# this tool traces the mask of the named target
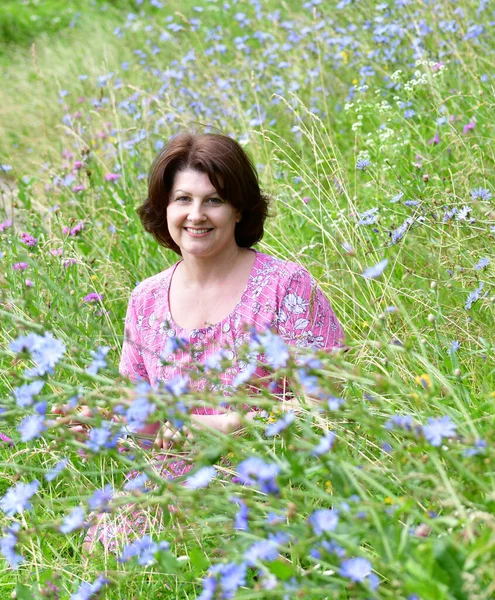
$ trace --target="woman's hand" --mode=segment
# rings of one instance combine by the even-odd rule
[[[170,421],[166,421],[160,428],[153,443],[153,447],[160,449],[170,449],[176,446],[182,445],[185,440],[193,440],[193,433],[186,427],[184,427],[180,430],[174,428]]]
[[[66,405],[57,405],[53,407],[52,412],[60,416],[55,419],[55,422],[64,425],[68,425],[69,431],[74,434],[78,438],[84,438],[87,434],[89,427],[87,420],[92,418],[94,415],[93,411],[88,406],[83,406],[78,410],[77,414],[69,414],[72,409]],[[80,418],[84,419],[81,422]]]

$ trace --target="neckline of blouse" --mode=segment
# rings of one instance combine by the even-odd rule
[[[255,259],[248,278],[246,285],[239,301],[228,315],[218,322],[203,328],[195,328],[190,330],[183,328],[176,323],[172,315],[170,308],[170,292],[171,282],[176,269],[183,259],[177,262],[172,268],[170,275],[168,279],[165,297],[167,304],[167,312],[170,316],[169,323],[171,328],[176,331],[180,331],[189,336],[193,332],[205,332],[209,330],[216,330],[227,322],[231,320],[234,315],[242,304],[250,286],[251,281],[254,277],[255,270],[257,269],[260,256],[260,254],[255,248],[248,248],[255,253]]]

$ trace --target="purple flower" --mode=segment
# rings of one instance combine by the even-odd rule
[[[470,122],[464,125],[462,134],[466,134],[470,131],[476,126],[476,122],[474,121],[470,121]]]
[[[83,298],[83,302],[87,302],[89,303],[102,301],[104,294],[99,294],[95,292],[91,292]]]
[[[149,566],[155,563],[156,561],[155,555],[160,551],[168,550],[169,546],[169,542],[163,541],[155,543],[149,535],[146,535],[132,543],[129,544],[124,547],[122,555],[118,560],[123,563],[127,562],[136,556],[138,564],[145,566]]]
[[[295,416],[293,411],[288,411],[282,418],[268,426],[264,434],[268,437],[272,437],[280,433],[288,427],[294,420]]]
[[[13,264],[13,269],[16,270],[24,270],[28,268],[28,264],[24,262],[20,262]]]
[[[30,499],[37,491],[39,487],[39,480],[33,480],[30,484],[18,483],[7,491],[5,495],[0,500],[0,508],[4,511],[6,515],[12,517],[17,513],[21,513],[25,510],[30,510],[31,506]]]
[[[436,132],[433,138],[432,138],[427,142],[429,146],[430,145],[434,144],[435,145],[439,144],[440,140],[438,132]]]
[[[423,431],[425,439],[433,446],[437,447],[441,445],[443,437],[448,438],[455,437],[456,433],[456,426],[447,415],[436,419],[430,417],[428,420],[429,424],[424,426]]]
[[[29,247],[33,247],[37,244],[38,240],[29,234],[23,232],[22,234],[21,232],[21,239],[24,244]]]
[[[485,188],[480,187],[472,189],[470,193],[473,200],[474,200],[478,199],[484,201],[488,201],[492,198],[492,193],[487,189]]]
[[[319,444],[315,446],[312,452],[313,455],[318,456],[326,453],[331,450],[336,439],[336,435],[333,431],[329,431],[321,438]]]
[[[59,532],[66,534],[74,531],[81,528],[85,525],[85,512],[83,507],[75,507],[70,514],[65,516],[62,523],[59,528]]]
[[[338,523],[338,511],[331,509],[318,509],[309,516],[308,520],[313,529],[314,533],[319,536],[327,531],[334,531]]]
[[[23,419],[18,428],[18,430],[21,434],[21,441],[24,442],[30,441],[39,437],[46,428],[44,421],[44,416],[36,414],[35,415],[31,415]]]
[[[103,489],[95,491],[88,501],[88,505],[91,510],[96,510],[99,512],[103,512],[107,510],[109,502],[113,499],[114,491],[111,485],[107,484]]]
[[[192,475],[186,478],[185,482],[185,486],[190,489],[196,489],[203,488],[207,487],[214,477],[216,476],[217,472],[216,468],[213,466],[207,466],[202,468],[198,471]]]
[[[119,178],[120,180],[121,175],[116,173],[109,173],[105,175],[105,180],[113,182],[118,180]]]
[[[4,232],[6,229],[11,227],[12,225],[12,219],[7,219],[7,220],[1,223],[0,224],[0,232]]]
[[[383,273],[388,263],[388,259],[384,259],[375,265],[366,269],[363,273],[363,277],[368,278],[376,279],[380,277]]]
[[[60,461],[49,471],[45,474],[45,480],[50,482],[54,480],[65,468],[69,462],[67,458],[65,458]]]
[[[17,541],[17,535],[20,529],[20,523],[13,523],[11,526],[6,528],[5,531],[6,535],[0,539],[0,552],[4,557],[9,565],[13,570],[17,569],[20,563],[24,561],[24,557],[16,553],[15,548]]]
[[[20,387],[14,388],[13,392],[17,405],[24,408],[31,405],[33,401],[33,396],[37,395],[41,391],[44,386],[45,382],[40,380],[36,380],[29,384],[24,384]]]
[[[62,233],[65,235],[69,235],[70,237],[74,237],[80,233],[84,228],[84,223],[85,222],[81,221],[79,223],[72,228],[68,227],[67,226],[63,228]],[[76,190],[79,191],[81,190]]]
[[[87,582],[83,582],[78,589],[76,593],[71,595],[70,600],[91,600],[97,594],[102,590],[103,586],[108,584],[109,580],[104,577],[103,575],[99,575],[93,584]]]
[[[275,463],[266,463],[261,459],[257,457],[250,457],[239,464],[237,469],[239,482],[243,484],[252,486],[259,484],[261,491],[268,494],[272,493],[277,494],[279,490],[276,482],[276,478],[280,469]]]

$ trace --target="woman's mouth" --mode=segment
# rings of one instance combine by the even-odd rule
[[[212,228],[195,228],[185,227],[184,229],[191,235],[194,237],[201,237],[207,234],[211,231],[212,231]]]

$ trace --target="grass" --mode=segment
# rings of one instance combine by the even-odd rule
[[[77,26],[65,30],[63,15],[53,24],[57,4],[46,2],[12,11],[18,25],[7,30],[5,14],[0,20],[9,58],[0,88],[0,164],[13,165],[2,177],[19,191],[13,226],[0,233],[2,341],[0,384],[4,408],[2,431],[16,439],[15,447],[0,447],[0,461],[5,471],[0,495],[17,482],[42,481],[31,510],[22,513],[19,550],[26,560],[17,571],[3,570],[0,587],[7,597],[17,586],[17,598],[40,598],[51,581],[64,599],[102,572],[111,580],[106,598],[198,598],[209,565],[241,560],[251,544],[279,531],[286,534],[278,559],[265,561],[256,581],[251,571],[236,598],[283,598],[286,593],[315,598],[418,598],[428,600],[493,597],[492,567],[495,548],[493,422],[495,395],[493,360],[493,241],[495,217],[493,197],[483,200],[471,192],[480,187],[493,194],[493,78],[489,72],[495,39],[489,26],[479,33],[472,27],[485,21],[474,2],[438,3],[434,8],[413,1],[400,9],[361,2],[339,9],[323,4],[310,10],[295,2],[263,4],[257,17],[254,3],[222,9],[220,2],[184,2],[159,8],[147,2],[123,11],[118,4],[103,11],[99,3],[83,7]],[[7,345],[24,331],[51,331],[68,349],[40,396],[51,405],[69,399],[79,388],[88,404],[113,407],[130,391],[116,375],[126,304],[133,286],[177,260],[144,234],[134,211],[146,194],[145,177],[153,156],[170,135],[196,121],[216,127],[239,138],[257,164],[263,186],[274,197],[271,217],[260,250],[307,266],[330,299],[352,349],[346,356],[322,358],[318,384],[330,394],[336,381],[343,385],[345,404],[338,412],[306,410],[284,434],[273,439],[263,436],[266,422],[255,423],[245,436],[234,438],[198,431],[194,449],[197,464],[206,465],[228,455],[231,465],[221,462],[219,478],[207,488],[194,493],[177,484],[165,485],[155,474],[149,456],[136,450],[135,462],[113,449],[81,457],[81,445],[58,426],[30,444],[19,442],[18,422],[33,411],[16,406],[11,393],[22,382],[27,360],[15,358]],[[181,507],[157,536],[171,544],[152,567],[121,563],[100,551],[89,561],[81,556],[81,532],[63,536],[56,531],[64,515],[108,482],[119,491],[129,470],[140,466],[160,485],[155,491],[135,498],[137,504]],[[339,526],[327,535],[351,557],[366,557],[381,581],[376,591],[340,575],[341,556],[323,551],[306,518],[320,507],[339,510]],[[255,454],[280,466],[280,498],[231,483],[230,476],[242,459]],[[456,435],[435,448],[423,436],[429,419],[445,416],[456,424]],[[84,371],[95,347],[109,345],[108,367],[93,378]],[[238,507],[228,500],[233,493],[245,500],[250,510],[249,531],[235,531],[232,524]],[[332,451],[317,459],[311,453],[327,426],[338,436]],[[66,455],[69,467],[52,484],[43,480],[43,472]],[[380,279],[364,279],[362,272],[386,257],[389,263]],[[409,414],[418,428],[384,427],[396,414]],[[24,230],[38,238],[38,245],[27,249],[18,235]],[[82,221],[85,227],[79,236],[64,236],[62,229]],[[25,15],[39,15],[40,29],[28,34]],[[305,389],[293,365],[287,367],[301,397]],[[81,301],[90,292],[104,293],[102,301],[92,305]],[[168,414],[172,398],[156,399],[160,414]],[[270,510],[285,516],[273,526],[265,521]],[[465,302],[483,281],[484,286],[469,309]],[[116,183],[104,180],[108,171],[122,175]],[[276,420],[276,407],[268,396],[264,401]],[[22,260],[29,265],[23,272],[11,267]],[[264,587],[269,572],[277,587]],[[484,256],[491,260],[486,267],[475,268]],[[370,160],[364,170],[357,167],[359,159]],[[35,40],[35,57],[26,45]],[[12,519],[1,515],[4,528]],[[63,257],[50,253],[62,247]],[[68,2],[67,15],[77,6]]]

